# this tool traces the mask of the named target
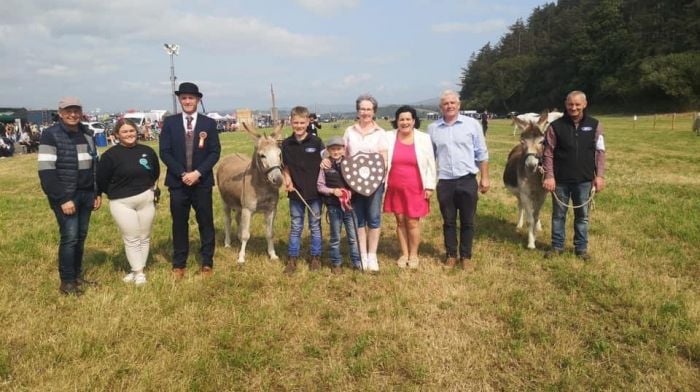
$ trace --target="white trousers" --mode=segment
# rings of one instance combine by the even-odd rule
[[[131,267],[132,271],[142,271],[145,266],[149,254],[150,242],[150,236],[155,215],[154,195],[153,191],[149,189],[140,194],[134,196],[118,199],[110,200],[110,211],[121,232],[124,243],[126,257]]]

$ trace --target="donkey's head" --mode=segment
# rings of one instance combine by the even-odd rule
[[[244,130],[255,139],[255,147],[253,155],[253,165],[258,172],[263,176],[266,181],[276,187],[282,186],[284,180],[282,170],[282,157],[281,150],[278,144],[278,140],[283,124],[281,123],[275,127],[271,135],[259,134],[256,129],[249,128],[247,124],[243,123]]]
[[[539,120],[537,123],[529,121],[524,121],[514,118],[519,127],[523,129],[520,136],[520,142],[523,150],[524,164],[526,168],[533,171],[537,169],[543,156],[545,140],[544,135],[544,129],[547,124],[547,113],[546,111],[539,115]]]

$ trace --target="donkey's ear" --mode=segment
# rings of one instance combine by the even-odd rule
[[[279,138],[280,134],[281,136],[282,129],[285,123],[284,120],[280,120],[278,124],[273,130],[272,134],[270,136],[275,139]]]
[[[513,123],[521,130],[523,130],[527,128],[530,123],[528,120],[523,120],[516,116],[513,116]]]
[[[549,111],[545,109],[542,112],[539,116],[538,126],[539,126],[541,130],[548,122],[548,117]]]
[[[260,135],[254,130],[256,129],[251,129],[246,122],[242,122],[243,127],[247,134],[256,139],[260,137]]]

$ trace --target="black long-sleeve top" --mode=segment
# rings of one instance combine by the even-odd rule
[[[97,176],[98,193],[106,193],[110,199],[118,199],[137,195],[152,187],[157,181],[160,175],[160,167],[159,160],[154,150],[146,145],[138,144],[129,148],[119,144],[110,148],[102,155],[98,165]]]

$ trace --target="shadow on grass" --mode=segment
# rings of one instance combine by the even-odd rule
[[[86,248],[83,263],[84,267],[88,268],[98,267],[105,264],[110,264],[113,271],[130,271],[130,266],[126,257],[124,248],[120,241],[119,251],[114,254],[93,248]],[[172,244],[169,238],[161,241],[153,241],[152,237],[149,258],[147,261],[147,267],[152,267],[161,264],[163,260],[170,262],[172,253]]]
[[[84,267],[91,267],[100,266],[111,261],[110,259],[113,259],[113,256],[106,252],[102,250],[91,248],[86,247],[84,251],[83,262]]]
[[[490,239],[502,242],[509,242],[524,246],[527,240],[525,229],[522,234],[516,229],[516,225],[512,222],[489,215],[479,215],[477,211],[475,227],[475,240],[484,239]],[[538,237],[538,245],[541,238]]]

